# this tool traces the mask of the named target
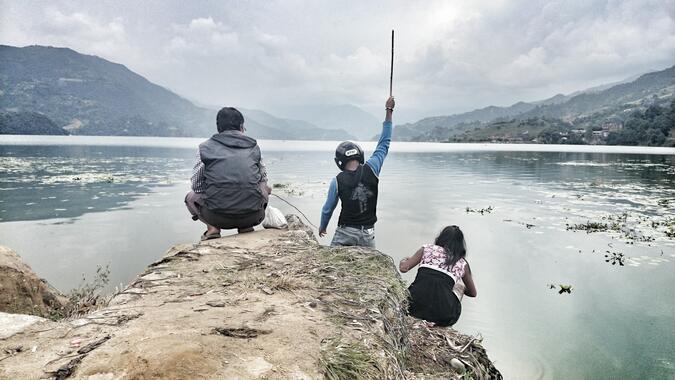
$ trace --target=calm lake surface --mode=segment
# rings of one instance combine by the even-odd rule
[[[415,252],[423,244],[431,242],[443,226],[457,223],[464,232],[479,297],[463,299],[463,313],[456,328],[467,334],[481,334],[490,356],[508,379],[560,379],[675,378],[675,238],[667,236],[667,224],[675,221],[675,149],[507,145],[394,143],[381,175],[377,230],[377,248],[398,260]],[[183,203],[199,139],[94,137],[48,137],[0,136],[0,244],[15,249],[39,275],[65,292],[77,286],[83,275],[90,279],[98,265],[110,266],[112,285],[127,282],[175,243],[196,242],[203,229],[199,223],[191,221]],[[317,225],[329,179],[338,173],[331,154],[337,143],[260,141],[271,182],[288,186],[274,191],[296,205]],[[615,224],[615,230],[590,233],[568,230],[566,226],[590,222]],[[274,197],[270,203],[286,213],[297,212]],[[573,286],[570,294],[558,294],[559,284]],[[338,210],[328,231],[331,238]],[[410,283],[414,272],[403,276]]]

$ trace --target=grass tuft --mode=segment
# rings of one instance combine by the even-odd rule
[[[291,291],[310,288],[309,282],[304,279],[300,277],[283,274],[281,275],[268,277],[265,282],[272,290]]]
[[[326,379],[333,380],[362,379],[368,379],[379,378],[380,373],[377,362],[371,355],[369,350],[359,343],[346,343],[337,338],[326,341],[321,347],[320,360],[320,368]]]

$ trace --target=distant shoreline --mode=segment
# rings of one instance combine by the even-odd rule
[[[398,152],[407,153],[415,152],[424,153],[486,151],[505,152],[549,152],[572,153],[636,154],[675,155],[675,148],[663,147],[630,146],[551,144],[505,143],[455,143],[441,142],[411,142],[393,141],[390,152],[394,153]],[[5,146],[31,145],[38,146],[121,146],[159,148],[195,149],[207,137],[164,137],[136,136],[87,136],[25,135],[0,135],[0,145]],[[315,140],[261,140],[258,141],[263,151],[324,151],[329,152],[334,150],[338,141]],[[372,150],[377,142],[367,141],[361,143],[366,150]]]

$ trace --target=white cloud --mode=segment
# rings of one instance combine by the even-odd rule
[[[260,108],[306,103],[352,103],[379,111],[388,89],[389,49],[388,30],[394,26],[397,31],[396,62],[394,87],[402,113],[411,118],[471,109],[492,104],[505,105],[521,100],[535,100],[661,68],[675,64],[675,0],[571,0],[453,1],[321,2],[290,0],[280,2],[207,4],[113,2],[109,3],[73,2],[44,4],[27,2],[0,4],[9,16],[0,15],[0,40],[17,44],[37,43],[69,46],[84,53],[97,54],[127,65],[152,80],[200,102],[219,105],[227,103]]]
[[[100,21],[82,12],[65,13],[56,8],[51,8],[44,9],[44,16],[43,21],[34,25],[30,32],[41,35],[43,40],[50,44],[71,47],[86,47],[86,50],[94,54],[101,54],[107,56],[115,56],[128,51],[129,44],[122,18],[116,17],[108,21]]]
[[[638,73],[675,64],[675,2],[671,0],[643,2],[639,1],[594,1],[578,2],[561,0],[542,2],[512,2],[486,7],[479,3],[465,18],[453,16],[448,24],[431,24],[431,28],[437,31],[425,33],[434,37],[411,64],[413,69],[425,72],[417,79],[424,81],[426,86],[448,87],[457,86],[463,87],[454,96],[465,108],[476,107],[476,98],[463,99],[473,90],[479,89],[487,103],[507,104],[532,93],[540,97],[553,95],[555,91],[570,91],[602,81],[621,79]],[[446,95],[453,96],[451,90],[445,90]],[[503,96],[508,91],[513,95]]]
[[[207,18],[198,18],[191,20],[187,28],[192,31],[206,31],[204,32],[218,31],[224,29],[223,24],[214,22],[212,17]]]
[[[230,50],[238,47],[239,37],[237,33],[232,31],[222,23],[214,21],[212,17],[203,17],[192,19],[187,25],[175,24],[172,28],[175,34],[170,40],[166,48],[166,54],[199,55],[201,60],[205,56],[220,56]]]

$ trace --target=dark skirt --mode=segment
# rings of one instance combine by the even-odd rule
[[[461,303],[453,292],[454,280],[449,276],[441,272],[425,267],[421,267],[418,271],[415,279],[409,288],[410,294],[409,313],[414,317],[428,321],[440,326],[451,326],[457,322],[461,313]]]

